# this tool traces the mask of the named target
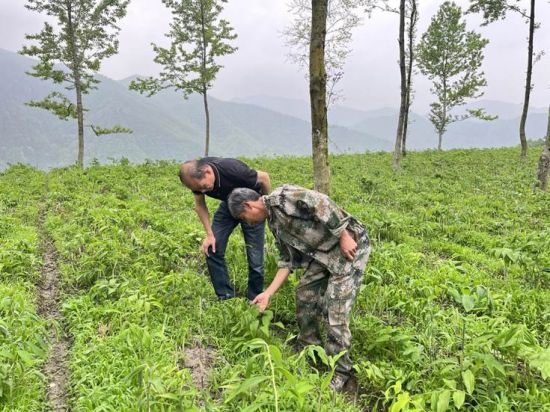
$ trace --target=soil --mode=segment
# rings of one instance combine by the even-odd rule
[[[202,390],[208,388],[210,381],[210,373],[216,357],[214,348],[210,347],[202,347],[197,345],[197,346],[190,347],[183,349],[182,358],[180,365],[190,370],[193,382],[197,389]]]
[[[43,224],[46,212],[42,210],[39,221],[39,230],[43,255],[43,265],[41,271],[41,280],[38,286],[38,313],[48,321],[49,326],[48,337],[51,349],[43,371],[47,379],[47,401],[53,411],[69,411],[67,390],[69,379],[68,361],[70,342],[64,331],[64,318],[60,311],[60,293],[59,280],[60,276],[57,264],[57,257],[54,246],[45,234]]]

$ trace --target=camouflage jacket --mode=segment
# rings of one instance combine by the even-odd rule
[[[341,273],[352,269],[357,258],[352,262],[347,261],[341,253],[339,244],[342,231],[348,229],[358,243],[358,257],[368,255],[369,241],[365,226],[341,208],[337,204],[324,194],[293,185],[285,185],[276,189],[269,195],[262,197],[268,212],[268,225],[275,238],[280,253],[279,268],[286,267],[292,269],[307,266],[312,260],[316,260],[333,273]]]

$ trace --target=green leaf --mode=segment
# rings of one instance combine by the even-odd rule
[[[499,372],[501,376],[505,376],[506,372],[502,363],[497,360],[492,354],[486,354],[480,357],[482,358],[485,365],[490,372],[494,375],[495,371]]]
[[[295,385],[294,388],[295,392],[300,395],[308,392],[313,389],[314,389],[314,386],[306,382],[302,381]]]
[[[150,378],[149,382],[152,387],[157,393],[159,392],[163,392],[165,391],[165,387],[163,383],[161,378],[157,377],[155,377],[151,379]]]
[[[467,391],[470,395],[473,393],[475,384],[475,378],[471,370],[467,370],[462,373],[462,375],[464,384]]]
[[[465,392],[460,390],[458,390],[453,393],[453,400],[454,404],[457,409],[460,409],[464,403],[465,399]]]
[[[444,382],[446,386],[450,389],[456,389],[456,381],[454,380],[443,379]]]
[[[408,404],[410,400],[410,396],[409,396],[408,392],[403,392],[398,395],[397,400],[397,401],[393,403],[389,410],[389,412],[399,412],[403,410],[405,410],[405,408]]]
[[[473,296],[469,295],[462,295],[462,304],[466,312],[469,312],[474,309],[475,305],[475,301]]]
[[[462,297],[460,293],[455,288],[449,287],[448,289],[448,293],[452,296],[456,303],[462,303],[461,299]]]
[[[274,364],[277,366],[281,365],[283,362],[282,355],[280,350],[277,346],[273,345],[269,345],[269,351],[273,360]]]
[[[19,357],[26,365],[30,365],[33,363],[33,359],[32,354],[26,351],[22,350],[17,350],[17,353]]]
[[[544,380],[549,380],[550,376],[550,348],[547,348],[529,357],[529,365],[533,368],[539,370]]]
[[[275,367],[275,369],[276,371],[284,376],[290,385],[294,386],[298,380],[295,375],[283,367]]]
[[[241,394],[249,391],[263,382],[270,378],[267,376],[255,376],[257,377],[252,377],[242,382],[237,388],[232,391],[228,397],[224,402],[227,403],[231,402],[234,398]]]
[[[449,408],[450,394],[450,390],[444,390],[439,394],[437,402],[437,412],[444,412]]]

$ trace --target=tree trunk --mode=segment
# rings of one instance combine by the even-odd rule
[[[538,173],[539,187],[542,191],[547,191],[548,187],[548,177],[550,166],[550,147],[546,146],[545,147],[539,159],[538,169]]]
[[[80,64],[76,42],[73,23],[73,17],[72,2],[66,2],[67,12],[68,31],[71,50],[71,57],[72,71],[74,79],[74,83],[76,98],[76,102],[78,130],[78,146],[77,165],[81,168],[83,168],[84,160],[84,120],[82,98],[82,88],[80,72]]]
[[[399,14],[400,18],[399,31],[399,58],[401,89],[400,100],[400,107],[398,123],[396,134],[392,166],[395,172],[400,168],[401,155],[406,105],[406,99],[407,95],[406,90],[406,84],[405,51],[405,0],[400,0],[400,5]]]
[[[205,157],[209,155],[210,135],[210,124],[208,103],[207,96],[206,66],[207,45],[206,30],[206,19],[204,7],[204,2],[200,0],[200,8],[201,30],[202,39],[201,50],[201,69],[202,91],[205,114]]]
[[[210,125],[209,112],[207,96],[207,92],[206,85],[204,85],[203,88],[203,98],[205,114],[206,129],[205,148],[205,157],[209,155],[210,132]]]
[[[75,84],[77,106],[76,104],[77,111],[78,131],[78,161],[77,163],[80,168],[83,168],[84,160],[84,122],[83,113],[82,94],[80,82],[80,77],[77,75],[75,78]]]
[[[547,129],[544,148],[539,160],[538,169],[538,174],[539,186],[542,191],[547,191],[548,187],[548,182],[550,167],[550,105],[549,107],[548,116]]]
[[[531,81],[532,77],[533,57],[533,48],[535,24],[535,0],[530,0],[530,7],[529,29],[528,48],[528,58],[525,89],[524,100],[519,132],[520,133],[521,151],[521,158],[525,158],[527,154],[528,149],[525,128],[527,119],[530,95],[532,86]]]
[[[310,89],[311,120],[312,126],[312,145],[314,180],[314,186],[315,190],[328,194],[330,191],[330,171],[328,159],[328,128],[327,119],[326,86],[327,79],[324,56],[325,52],[326,25],[328,0],[312,0],[312,12],[309,67]]]
[[[406,146],[408,127],[408,120],[410,108],[410,89],[408,89],[406,107],[404,120],[402,137],[401,148],[401,157],[403,158],[407,156]]]
[[[448,123],[447,113],[448,109],[447,104],[448,100],[447,77],[445,76],[442,80],[443,94],[443,98],[441,99],[442,103],[442,116],[439,117],[441,122],[436,128],[438,135],[438,150],[442,152],[442,137],[446,130]]]
[[[417,20],[417,9],[416,0],[411,0],[411,9],[409,18],[408,37],[408,49],[409,57],[407,71],[406,98],[406,104],[401,146],[402,152],[402,157],[406,157],[406,146],[408,127],[408,119],[411,105],[412,81],[412,72],[414,61],[414,38]]]

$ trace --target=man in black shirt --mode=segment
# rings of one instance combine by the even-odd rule
[[[261,194],[269,194],[271,187],[269,175],[265,172],[253,170],[244,163],[236,159],[213,157],[206,157],[202,159],[187,161],[181,165],[179,175],[181,182],[195,194],[195,210],[206,231],[207,236],[202,244],[202,250],[206,256],[209,273],[217,296],[221,299],[233,298],[236,292],[230,282],[225,257],[225,252],[230,234],[239,223],[241,225],[246,245],[248,264],[248,287],[247,298],[252,300],[263,291],[264,267],[264,259],[263,250],[265,225],[261,224],[252,226],[233,218],[229,211],[226,201],[233,188],[244,187],[249,188]],[[222,201],[214,215],[213,223],[210,224],[209,212],[205,200],[205,195]]]

